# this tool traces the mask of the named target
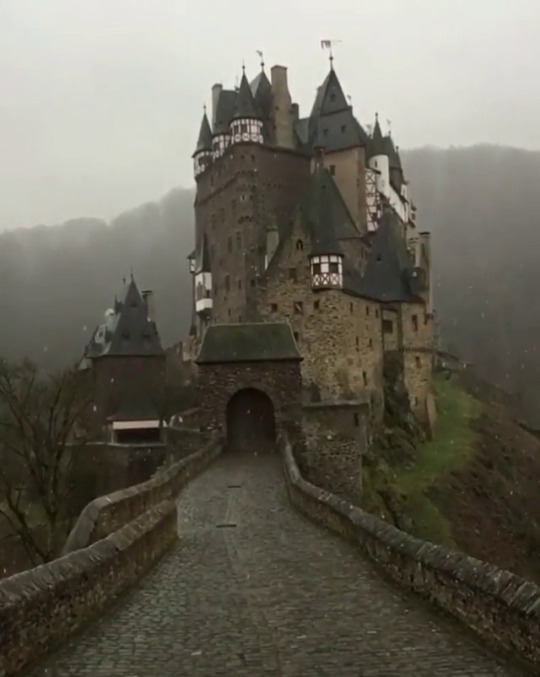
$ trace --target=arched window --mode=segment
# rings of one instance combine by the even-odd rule
[[[304,247],[303,242],[301,239],[298,239],[296,242],[296,250],[303,250]]]

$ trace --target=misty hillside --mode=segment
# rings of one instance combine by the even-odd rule
[[[488,146],[444,150],[424,148],[403,153],[406,174],[411,182],[411,193],[418,207],[420,229],[432,230],[435,271],[435,301],[444,343],[476,364],[485,376],[525,397],[540,423],[540,402],[535,393],[540,384],[540,368],[536,347],[540,340],[540,302],[537,291],[540,275],[537,262],[540,245],[540,224],[535,206],[540,183],[540,153]],[[14,231],[0,235],[0,308],[3,320],[0,332],[0,353],[10,357],[30,356],[47,367],[59,366],[78,357],[88,337],[132,267],[139,285],[155,289],[159,328],[166,346],[180,339],[188,329],[190,284],[186,258],[192,244],[192,191],[176,189],[156,203],[150,203],[123,214],[108,224],[97,219],[76,219],[60,226]]]

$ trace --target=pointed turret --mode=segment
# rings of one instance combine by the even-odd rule
[[[263,124],[261,116],[257,109],[256,103],[250,86],[244,71],[243,73],[236,101],[236,109],[231,124],[231,143],[249,142],[252,143],[263,143]]]
[[[379,122],[378,114],[376,114],[375,126],[374,124],[372,135],[369,141],[367,155],[368,159],[371,159],[373,157],[386,154],[386,149],[384,139]]]
[[[205,107],[202,120],[198,139],[195,151],[192,157],[194,161],[194,176],[196,178],[206,170],[211,165],[212,159],[212,134]]]

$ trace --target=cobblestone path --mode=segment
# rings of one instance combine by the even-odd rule
[[[68,642],[61,650],[31,673],[33,677],[196,677],[320,676],[364,677],[475,677],[516,676],[527,674],[490,655],[460,626],[380,577],[369,562],[350,546],[303,519],[288,504],[277,458],[227,457],[220,459],[186,488],[179,500],[181,539],[176,547],[140,585],[110,609],[109,613]]]

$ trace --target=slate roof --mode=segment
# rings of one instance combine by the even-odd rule
[[[133,278],[125,286],[121,301],[115,298],[114,308],[107,312],[106,321],[97,327],[84,353],[84,357],[92,359],[107,356],[158,356],[164,354],[156,324],[148,318],[148,312],[146,304],[141,295]]]
[[[202,120],[199,135],[194,155],[201,151],[212,150],[212,133],[209,121],[205,111]]]
[[[371,137],[368,144],[368,159],[378,155],[382,155],[387,154],[387,147],[384,141],[384,138],[379,124],[378,117],[376,117],[376,120]]]
[[[326,151],[337,150],[357,145],[368,145],[369,137],[355,117],[344,93],[335,71],[332,68],[323,83],[318,89],[314,104],[310,116],[308,126],[308,143],[313,147],[317,134],[322,134]],[[299,135],[304,130],[298,125]]]
[[[213,134],[225,133],[229,134],[229,126],[235,112],[238,93],[233,90],[221,90],[216,107],[216,117],[213,130]]]
[[[245,73],[243,73],[236,101],[236,106],[233,118],[253,118],[258,119],[260,118],[260,114],[257,108],[254,97]]]
[[[386,207],[384,211],[377,229],[372,239],[372,249],[366,265],[361,287],[362,293],[381,301],[395,302],[402,301],[419,301],[418,297],[412,292],[410,282],[413,266],[401,228],[399,217],[390,207]]]
[[[247,362],[272,361],[298,361],[302,359],[298,350],[290,325],[286,323],[248,323],[244,324],[220,324],[210,325],[205,333],[199,353],[195,361],[200,364]]]
[[[311,177],[310,184],[302,205],[302,213],[311,238],[311,254],[344,254],[338,242],[341,239],[360,236],[340,193],[329,170],[321,162],[317,163]]]

